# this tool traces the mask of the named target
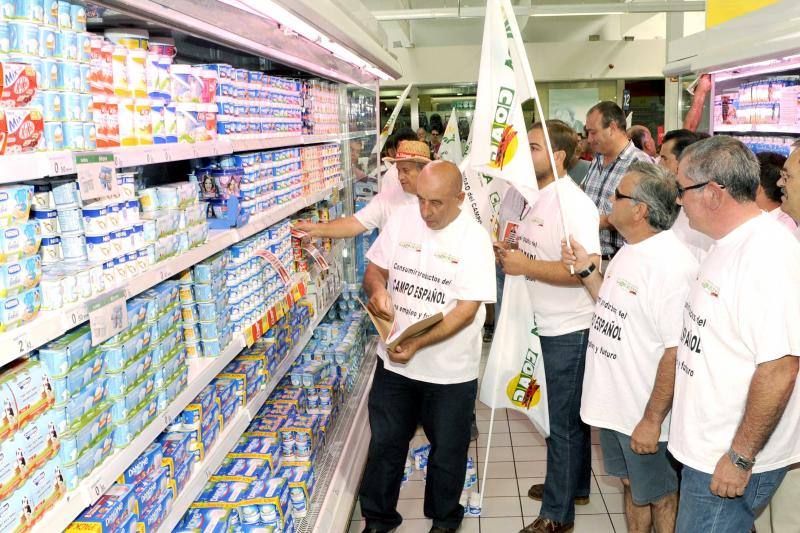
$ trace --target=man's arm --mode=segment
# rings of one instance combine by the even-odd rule
[[[731,444],[731,450],[747,459],[753,460],[769,438],[780,420],[794,388],[798,372],[798,357],[787,355],[779,359],[759,364],[752,378],[748,393],[744,414]],[[731,498],[743,495],[751,475],[751,471],[742,469],[734,465],[726,452],[718,461],[710,484],[710,491],[717,496]]]
[[[658,440],[660,436],[662,423],[671,409],[673,398],[677,347],[666,348],[659,363],[653,389],[642,417],[631,435],[631,447],[637,454],[652,454],[658,452]]]
[[[581,281],[579,277],[570,273],[569,268],[561,261],[550,261],[530,259],[518,250],[509,250],[498,253],[501,265],[506,275],[523,275],[542,282],[557,286],[572,287],[581,286]],[[600,264],[600,256],[591,254],[588,259],[599,268]]]
[[[570,248],[567,247],[566,241],[562,239],[562,263],[568,270],[571,266],[576,274],[584,271],[589,267],[591,262],[595,265],[595,269],[588,277],[584,278],[576,277],[587,290],[594,302],[596,301],[603,282],[603,275],[600,271],[600,259],[598,255],[589,255],[583,246],[570,235]]]
[[[386,320],[392,320],[394,316],[394,309],[390,294],[387,289],[388,274],[388,270],[379,267],[373,263],[369,263],[365,271],[363,285],[366,293],[369,299],[367,305],[368,310],[377,316]]]
[[[294,227],[306,232],[313,238],[332,238],[336,239],[352,237],[356,236],[368,230],[356,217],[352,215],[344,218],[339,218],[326,223],[314,223],[305,221],[301,221],[294,224]]]
[[[390,360],[397,363],[406,363],[414,356],[417,351],[423,348],[443,341],[458,333],[472,322],[482,302],[459,300],[454,309],[447,313],[440,322],[436,323],[431,329],[420,335],[406,340],[388,353]]]
[[[798,357],[788,355],[779,359],[758,365],[751,381],[747,402],[742,420],[732,442],[733,450],[746,458],[753,459],[767,441],[778,424],[794,388],[798,372]]]

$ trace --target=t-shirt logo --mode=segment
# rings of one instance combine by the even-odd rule
[[[510,379],[506,388],[506,393],[509,400],[515,405],[529,410],[537,405],[541,398],[541,388],[534,376],[539,354],[528,348],[519,373]],[[534,330],[533,334],[538,335],[538,333]]]
[[[635,285],[628,281],[622,278],[617,279],[617,283],[620,287],[624,289],[633,295],[637,295],[639,289]]]
[[[713,297],[718,298],[719,296],[719,287],[718,287],[708,280],[704,280],[701,284],[702,288],[707,292]]]
[[[400,247],[407,249],[412,250],[419,253],[422,249],[420,244],[407,241],[401,241],[399,244]]]
[[[458,264],[460,259],[446,252],[442,251],[438,251],[433,255],[439,259],[452,264]]]

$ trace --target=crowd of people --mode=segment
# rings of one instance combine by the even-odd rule
[[[532,206],[511,187],[498,208],[503,242],[496,242],[460,205],[464,197],[460,172],[451,162],[432,161],[428,143],[408,136],[394,146],[388,162],[396,167],[400,187],[388,187],[354,216],[323,225],[304,225],[309,234],[345,237],[376,227],[382,231],[370,252],[364,283],[370,312],[403,327],[441,311],[443,319],[424,333],[390,348],[382,343],[368,406],[372,434],[360,499],[367,532],[390,531],[403,521],[396,509],[409,443],[420,423],[431,443],[424,503],[425,515],[433,520],[432,533],[456,532],[463,517],[461,496],[477,385],[485,304],[500,305],[504,276],[524,276],[535,314],[545,368],[550,425],[545,482],[531,486],[527,496],[542,502],[539,516],[520,533],[568,532],[574,529],[575,506],[590,503],[591,451],[590,427],[598,427],[605,471],[622,480],[629,532],[783,532],[800,530],[800,474],[792,466],[800,462],[800,395],[794,395],[800,347],[800,149],[786,158],[776,154],[755,154],[733,136],[702,136],[687,130],[668,131],[658,146],[644,127],[627,128],[622,110],[613,102],[599,102],[586,115],[585,139],[560,120],[533,123],[527,137],[540,196]],[[587,146],[594,155],[579,180],[571,175]],[[547,128],[557,168],[552,170],[543,136]],[[569,222],[569,236],[564,236],[563,218]]]

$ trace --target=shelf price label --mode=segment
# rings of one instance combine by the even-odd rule
[[[271,252],[267,250],[259,250],[254,254],[266,260],[278,274],[284,284],[288,284],[291,280],[291,276],[285,267],[277,257]]]
[[[55,153],[50,155],[50,173],[53,175],[61,175],[74,173],[76,171],[75,162],[71,154],[69,153]]]
[[[92,345],[96,346],[111,337],[128,328],[128,319],[125,294],[125,289],[121,288],[87,302],[87,306],[92,340]]]
[[[114,155],[110,152],[105,153],[84,153],[75,155],[75,163],[81,199],[87,201],[101,199],[117,195],[118,189]]]
[[[34,349],[34,345],[30,337],[27,333],[21,333],[12,339],[12,346],[14,351],[19,355],[23,355],[33,350]]]

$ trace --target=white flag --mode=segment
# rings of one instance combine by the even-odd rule
[[[458,129],[457,118],[455,109],[453,109],[443,135],[442,140],[437,153],[440,159],[452,162],[458,166],[463,160],[461,141]]]
[[[382,130],[381,130],[379,139],[373,152],[380,154],[389,136],[393,131],[397,118],[410,91],[412,84],[409,84],[400,96],[394,109]]]
[[[523,72],[527,65],[527,59],[509,0],[488,0],[487,5],[476,110],[473,125],[473,136],[468,166],[475,170],[488,188],[498,181],[512,184],[532,206],[539,193],[529,149],[521,104],[525,100],[538,97],[529,72]],[[480,400],[491,408],[510,408],[524,412],[543,436],[548,437],[549,431],[545,371],[528,282],[521,276],[507,276],[503,293],[503,301],[480,390]]]

